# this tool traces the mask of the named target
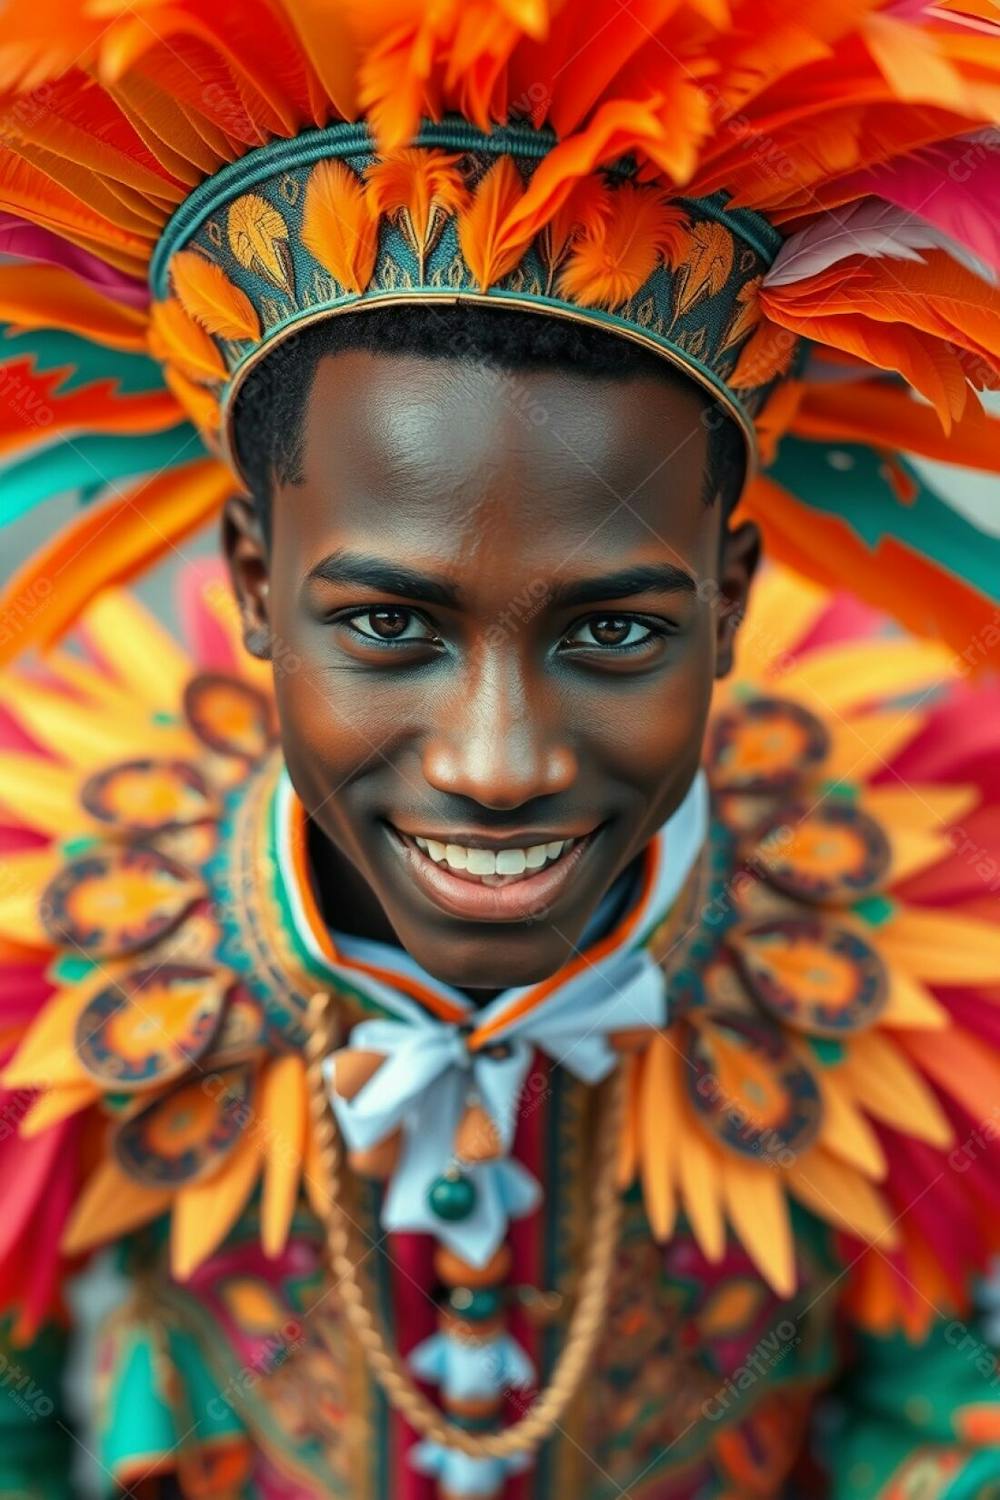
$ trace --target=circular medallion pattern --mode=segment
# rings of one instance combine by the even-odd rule
[[[773,1165],[784,1165],[815,1141],[821,1118],[821,1101],[817,1083],[808,1068],[800,1061],[776,1026],[733,1012],[714,1012],[689,1030],[685,1079],[690,1101],[705,1126],[720,1144],[740,1155]]]
[[[265,696],[239,679],[216,673],[203,673],[188,682],[184,692],[184,711],[191,728],[201,741],[213,751],[254,761],[264,755],[274,738],[271,707]]]
[[[817,770],[828,754],[831,743],[826,728],[811,712],[795,702],[778,698],[759,697],[719,715],[712,727],[710,761],[713,783],[722,791],[749,794],[773,793],[785,790]]]
[[[196,767],[182,760],[137,759],[119,763],[96,773],[86,781],[81,791],[81,801],[86,810],[101,822],[139,834],[180,827],[214,816],[215,810],[206,782]]]
[[[888,1000],[888,976],[884,963],[874,947],[852,929],[823,921],[820,917],[805,916],[765,921],[730,933],[729,940],[742,979],[761,1006],[780,1020],[806,1033],[834,1037],[849,1035],[872,1025],[883,1012]]]
[[[749,859],[773,886],[800,900],[815,903],[849,903],[883,883],[889,869],[891,853],[887,838],[873,818],[849,801],[828,801],[816,807],[793,806],[785,809],[762,835]]]
[[[234,1146],[251,1116],[252,1075],[249,1068],[233,1068],[187,1081],[123,1121],[113,1137],[113,1151],[120,1166],[136,1182],[155,1187],[175,1187],[194,1182],[215,1170]]]
[[[151,847],[139,844],[99,850],[69,861],[47,886],[41,898],[40,913],[44,927],[54,942],[94,957],[120,956],[141,951],[172,931],[205,892],[201,882],[184,866]]]
[[[222,1013],[224,981],[211,970],[183,964],[165,964],[131,971],[93,997],[78,1016],[75,1031],[75,1047],[81,1063],[94,1080],[114,1090],[142,1089],[181,1076],[207,1051],[218,1028]]]

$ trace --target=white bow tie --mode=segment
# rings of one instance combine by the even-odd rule
[[[382,1054],[386,1060],[352,1099],[344,1099],[333,1089],[333,1058],[325,1064],[332,1104],[349,1150],[367,1150],[400,1127],[403,1133],[402,1151],[387,1192],[381,1219],[385,1229],[432,1232],[471,1265],[485,1265],[503,1240],[508,1220],[531,1212],[541,1197],[538,1183],[518,1162],[507,1159],[460,1166],[475,1188],[474,1206],[468,1216],[458,1221],[442,1220],[429,1204],[430,1186],[457,1164],[452,1150],[455,1134],[471,1093],[488,1113],[507,1153],[511,1150],[521,1090],[536,1047],[577,1077],[595,1084],[612,1072],[619,1057],[607,1040],[608,1034],[634,1027],[662,1027],[666,1020],[665,976],[645,949],[618,952],[582,971],[535,1010],[496,1027],[486,1048],[473,1051],[467,1044],[474,1023],[443,1022],[376,981],[366,983],[374,998],[403,1017],[396,1020],[366,1020],[353,1027],[349,1047]],[[504,1009],[516,1010],[508,995]]]

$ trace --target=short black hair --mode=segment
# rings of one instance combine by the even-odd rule
[[[268,533],[272,483],[302,483],[303,416],[316,369],[322,357],[349,350],[418,355],[433,359],[459,359],[487,364],[506,372],[556,368],[587,376],[626,379],[650,375],[675,384],[688,381],[674,367],[645,347],[599,327],[507,307],[491,308],[482,304],[413,304],[366,310],[358,314],[319,320],[290,336],[253,368],[237,394],[233,420],[234,450],[258,517]],[[727,516],[738,500],[745,474],[746,459],[743,435],[733,420],[698,388],[708,433],[708,460],[702,493],[707,504],[719,498]]]

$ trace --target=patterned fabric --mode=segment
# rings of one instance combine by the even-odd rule
[[[994,930],[976,904],[989,843],[996,715],[991,690],[940,689],[945,653],[892,636],[871,645],[877,619],[772,572],[746,628],[736,677],[719,692],[706,760],[714,807],[711,835],[670,910],[644,937],[669,986],[669,1024],[626,1057],[633,1097],[620,1162],[628,1193],[607,1324],[591,1374],[560,1431],[502,1491],[511,1500],[553,1495],[774,1496],[818,1462],[834,1495],[895,1496],[926,1473],[931,1496],[971,1495],[1000,1480],[993,1358],[969,1311],[969,1285],[995,1240],[996,1132],[989,1128],[1000,1072],[990,989],[997,981]],[[7,1058],[2,1117],[18,1123],[0,1142],[4,1188],[0,1268],[16,1375],[53,1389],[62,1280],[81,1254],[117,1242],[131,1291],[102,1338],[97,1391],[102,1462],[124,1481],[158,1470],[175,1474],[185,1495],[433,1497],[433,1477],[371,1379],[323,1269],[320,1192],[305,1111],[302,1011],[318,982],[334,988],[347,1027],[378,1014],[373,980],[434,1006],[436,983],[383,944],[317,958],[301,808],[283,798],[262,667],[240,656],[234,610],[208,571],[191,584],[202,670],[124,595],[105,595],[88,615],[85,637],[95,660],[53,652],[43,680],[10,674],[2,688],[9,748],[0,758],[10,878],[0,897]],[[561,1347],[589,1225],[596,1096],[588,1084],[537,1052],[525,1081],[512,1153],[544,1186],[543,1208],[510,1224],[497,1278],[447,1311],[466,1344],[503,1350],[502,1386],[549,1375]],[[467,1404],[482,1399],[467,1346],[460,1369],[434,1342],[441,1261],[429,1235],[381,1233],[382,1188],[348,1172],[349,1214],[372,1251],[368,1269],[397,1346]],[[43,1483],[34,1415],[5,1403],[15,1483]],[[819,1397],[838,1378],[847,1436],[833,1437]],[[492,1322],[499,1298],[510,1320],[505,1343]]]
[[[762,280],[781,247],[781,239],[760,215],[725,209],[725,195],[661,208],[660,253],[627,298],[590,306],[570,295],[571,246],[596,211],[612,217],[641,214],[650,199],[626,169],[595,180],[595,195],[570,203],[561,240],[546,227],[507,269],[485,285],[462,219],[484,209],[495,186],[494,172],[516,170],[512,182],[526,186],[556,143],[552,132],[511,128],[485,135],[459,121],[423,125],[404,163],[382,162],[363,126],[337,126],[249,154],[200,185],[166,226],[150,267],[155,312],[165,324],[204,313],[203,266],[212,267],[211,295],[243,300],[245,325],[215,339],[221,355],[219,381],[207,383],[219,401],[224,427],[244,371],[257,363],[262,352],[311,321],[336,312],[403,300],[473,298],[598,323],[659,349],[699,380],[738,419],[753,449],[754,421],[781,374],[793,367],[797,341],[788,340],[780,360],[739,362],[740,353],[760,319],[754,302]],[[324,223],[331,197],[346,216],[364,195],[367,242],[347,251]],[[415,224],[415,206],[404,200],[425,181],[431,206],[427,225]],[[336,163],[342,175],[331,179],[330,163]]]

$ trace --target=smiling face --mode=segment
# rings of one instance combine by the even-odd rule
[[[353,350],[320,359],[304,416],[301,483],[275,484],[267,546],[245,501],[231,504],[225,529],[230,563],[252,649],[272,656],[283,749],[294,787],[327,844],[319,861],[332,925],[396,938],[429,973],[461,989],[493,989],[539,981],[569,960],[601,897],[680,803],[697,769],[713,680],[728,668],[732,633],[744,603],[758,548],[752,527],[727,532],[720,504],[702,499],[708,436],[697,391],[650,376],[621,380],[548,369],[503,373],[486,365]]]

